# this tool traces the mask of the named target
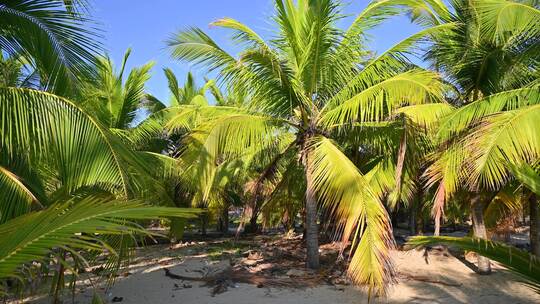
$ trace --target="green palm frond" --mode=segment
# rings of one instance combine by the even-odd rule
[[[468,156],[468,152],[461,143],[454,143],[444,147],[443,151],[433,153],[429,158],[430,164],[423,175],[427,178],[426,184],[429,188],[439,184],[440,199],[446,199],[450,198],[452,194],[456,193],[465,179],[470,173],[463,165]]]
[[[505,164],[508,162],[512,164],[527,163],[533,163],[540,158],[540,131],[537,124],[540,118],[540,105],[537,104],[532,106],[522,107],[517,110],[508,111],[488,117],[480,127],[475,130],[468,136],[466,140],[472,152],[470,161],[474,174],[470,175],[470,180],[474,181],[478,180],[481,184],[491,188],[496,189],[509,179],[509,173]]]
[[[484,218],[485,224],[487,229],[496,228],[499,221],[516,215],[524,208],[523,203],[523,197],[519,193],[523,191],[518,191],[519,187],[516,187],[516,183],[509,183],[503,187],[489,203],[487,207],[484,211]]]
[[[322,115],[321,120],[324,125],[342,124],[348,122],[357,121],[361,122],[368,121],[379,121],[392,114],[400,106],[411,104],[421,104],[436,101],[442,96],[442,88],[437,85],[437,77],[434,73],[422,70],[412,70],[389,78],[381,79],[372,85],[360,90],[356,93],[350,88],[346,88],[336,96],[334,100],[329,103]],[[354,88],[354,84],[349,85]]]
[[[540,87],[533,87],[531,88],[522,88],[514,90],[501,92],[493,95],[488,96],[483,99],[473,102],[457,109],[449,115],[441,120],[438,136],[441,140],[447,139],[463,131],[479,122],[486,116],[506,110],[512,110],[524,106],[536,104],[540,102]]]
[[[113,248],[100,241],[100,235],[110,234],[115,235],[141,233],[149,234],[142,227],[133,222],[126,221],[126,219],[132,220],[151,219],[162,217],[178,217],[187,218],[194,217],[198,211],[193,209],[187,209],[156,207],[152,207],[136,201],[127,202],[117,201],[89,197],[79,201],[75,200],[64,203],[53,204],[45,210],[27,214],[0,225],[0,233],[3,237],[0,241],[0,278],[17,277],[17,270],[25,263],[43,260],[53,248],[62,248],[75,254],[78,250],[103,251],[105,247],[110,250]]]
[[[81,104],[102,121],[103,124],[111,128],[126,129],[132,125],[137,111],[143,106],[147,104],[151,104],[152,99],[148,100],[148,96],[145,91],[146,82],[150,79],[150,71],[154,64],[150,62],[142,66],[133,68],[129,73],[128,77],[124,80],[125,67],[128,59],[131,53],[131,48],[125,52],[122,62],[117,72],[112,61],[109,57],[99,58],[98,75],[92,82],[88,82],[83,88]]]
[[[507,41],[509,33],[518,39],[523,40],[540,36],[540,9],[527,4],[522,1],[494,0],[479,0],[474,3],[478,8],[478,14],[481,21],[481,30],[483,35],[488,39],[495,41]]]
[[[24,1],[3,1],[0,7],[0,48],[10,54],[23,54],[39,72],[42,85],[59,94],[63,94],[76,89],[76,84],[80,84],[82,79],[93,74],[92,66],[95,61],[95,54],[101,49],[97,41],[98,35],[95,29],[89,26],[89,20],[80,14],[73,14],[65,8],[61,1],[36,0]]]
[[[222,76],[225,80],[242,73],[241,65],[237,63],[236,59],[221,48],[206,34],[201,30],[197,28],[190,28],[171,37],[167,42],[167,44],[171,51],[172,57],[181,60],[185,60],[199,64],[203,64],[208,67],[210,71],[220,69]]]
[[[236,155],[243,155],[251,151],[253,152],[263,150],[273,144],[278,137],[279,134],[285,131],[284,127],[289,127],[287,121],[282,120],[262,114],[234,113],[219,116],[199,126],[196,131],[203,132],[207,144],[211,142],[216,151],[207,151],[213,155],[223,154]]]
[[[438,244],[442,244],[450,246],[455,246],[468,251],[472,251],[502,264],[511,271],[519,276],[535,290],[540,291],[540,261],[536,256],[532,255],[527,252],[505,244],[482,239],[472,238],[444,237],[433,237],[417,236],[412,238],[407,242],[407,246],[415,248],[420,247]]]
[[[0,205],[0,224],[6,222],[7,220],[29,212],[34,205],[38,208],[42,208],[43,206],[39,199],[33,193],[33,188],[29,187],[22,178],[4,167],[0,166],[0,188],[2,191],[5,201],[10,203],[4,203]]]
[[[312,172],[316,193],[322,204],[330,208],[342,222],[340,224],[344,229],[343,239],[348,240],[350,236],[354,236],[353,247],[354,252],[348,271],[354,282],[368,286],[370,293],[384,294],[386,285],[394,280],[392,264],[389,252],[394,243],[386,211],[379,199],[371,189],[369,183],[352,162],[328,138],[316,137],[310,145],[308,157],[312,165]]]
[[[180,105],[180,104],[183,99],[182,94],[183,96],[183,91],[180,87],[176,76],[172,70],[166,67],[163,71],[167,79],[168,85],[169,90],[171,95],[170,101],[170,106],[176,106]]]
[[[230,29],[234,31],[234,40],[240,43],[245,43],[252,44],[257,47],[260,47],[263,51],[268,52],[272,51],[263,39],[253,30],[246,25],[234,19],[230,18],[223,18],[218,20],[211,23],[211,26],[215,26]]]
[[[0,118],[1,148],[7,159],[26,160],[26,168],[40,168],[39,178],[51,184],[47,186],[51,192],[60,191],[68,194],[87,187],[98,187],[105,191],[124,197],[129,197],[135,195],[139,186],[132,183],[129,176],[135,172],[143,175],[152,170],[116,136],[92,116],[75,103],[51,94],[27,89],[0,88],[0,109],[2,113]],[[13,166],[7,163],[9,169]]]
[[[437,1],[396,0],[383,0],[379,1],[372,1],[362,13],[358,15],[346,31],[344,35],[345,37],[344,42],[360,35],[367,36],[367,31],[391,17],[396,15],[403,14],[405,11],[410,10],[410,14],[418,20],[420,15],[424,16],[423,19],[431,25],[437,25],[441,23],[439,19],[448,16],[449,13],[445,6]]]
[[[529,190],[538,195],[540,195],[540,175],[536,172],[534,168],[525,163],[519,164],[508,164],[509,169],[518,181],[525,185]]]
[[[446,103],[431,103],[429,104],[424,104],[407,106],[399,108],[395,112],[396,115],[402,114],[410,120],[415,124],[427,128],[432,128],[438,124],[442,118],[450,114],[454,109],[452,106]]]

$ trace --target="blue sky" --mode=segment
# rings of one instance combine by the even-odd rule
[[[187,72],[192,70],[201,82],[205,74],[203,69],[171,59],[165,47],[165,40],[174,33],[182,29],[193,26],[202,28],[224,48],[234,53],[235,49],[228,41],[229,33],[223,30],[209,27],[209,23],[223,17],[231,17],[248,25],[264,37],[271,37],[273,33],[272,17],[273,9],[273,0],[137,0],[95,0],[93,6],[93,13],[104,31],[104,45],[109,54],[117,64],[129,46],[133,49],[127,68],[144,64],[149,61],[155,61],[152,78],[148,83],[148,91],[165,102],[168,98],[167,83],[162,71],[162,67],[171,67],[182,82]],[[377,52],[381,52],[400,40],[417,31],[418,27],[411,24],[406,17],[395,17],[372,31],[373,40],[370,45],[371,49]],[[359,13],[369,2],[365,0],[352,0],[345,8],[344,13],[351,16],[341,21],[341,26],[346,27],[353,17]]]

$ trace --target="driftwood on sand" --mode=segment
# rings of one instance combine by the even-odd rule
[[[212,288],[212,296],[225,292],[230,287],[234,288],[236,283],[242,283],[254,285],[260,288],[266,287],[297,288],[301,288],[313,285],[315,284],[307,284],[307,280],[294,280],[290,278],[274,278],[264,274],[251,273],[241,269],[236,269],[232,267],[228,267],[212,275],[208,275],[201,277],[195,277],[185,276],[173,273],[168,269],[164,267],[165,276],[177,280],[203,282],[204,286],[208,286]]]

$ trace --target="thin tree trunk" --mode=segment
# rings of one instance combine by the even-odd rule
[[[258,230],[257,220],[258,218],[258,210],[254,209],[253,208],[250,218],[249,223],[245,228],[245,232],[248,233],[256,233]]]
[[[478,238],[487,239],[487,233],[484,221],[484,211],[485,203],[484,198],[481,194],[477,193],[473,196],[471,203],[473,227],[474,236]],[[491,273],[491,267],[489,259],[485,257],[478,255],[478,273],[483,274],[487,274]]]
[[[413,200],[411,206],[410,205],[409,222],[409,231],[411,235],[416,235],[417,231],[416,230],[416,226],[417,210],[417,206],[418,204],[416,200]]]
[[[64,278],[65,268],[63,263],[59,261],[58,262],[58,267],[57,280],[54,285],[54,292],[51,304],[59,304],[61,303],[60,298],[60,293],[61,289],[63,289],[65,282],[64,283]],[[65,260],[67,255],[65,250],[62,249],[60,253],[59,254],[59,259],[61,258],[61,259]]]
[[[201,234],[204,236],[208,235],[207,234],[207,226],[208,218],[206,214],[203,214],[200,219],[201,221]]]
[[[306,205],[305,209],[306,213],[305,220],[305,236],[307,253],[306,262],[306,266],[311,269],[318,269],[320,264],[319,261],[318,227],[317,220],[317,202],[315,194],[309,161],[305,161],[305,171],[307,184],[306,193]]]
[[[532,254],[540,257],[540,210],[536,194],[532,194],[529,198],[529,202],[530,224],[530,236],[531,250]]]
[[[219,231],[220,231],[225,234],[228,234],[229,230],[229,204],[226,203],[223,207],[221,215],[219,219],[219,227],[218,225]]]

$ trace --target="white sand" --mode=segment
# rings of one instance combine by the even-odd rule
[[[244,304],[289,303],[308,304],[337,303],[367,303],[367,298],[364,292],[351,286],[334,286],[322,285],[315,288],[295,289],[258,288],[253,285],[239,284],[225,292],[212,297],[210,288],[199,282],[174,280],[165,276],[161,268],[167,267],[174,273],[186,276],[201,276],[200,270],[217,269],[226,262],[212,262],[203,256],[183,256],[177,251],[160,246],[153,249],[145,249],[144,258],[133,265],[128,276],[119,280],[103,298],[109,302],[114,297],[123,297],[120,303],[131,304],[154,303],[211,304],[224,303]],[[500,267],[495,266],[493,275],[481,276],[476,274],[456,258],[438,253],[430,253],[427,265],[422,251],[394,252],[396,265],[401,277],[400,283],[392,287],[388,297],[375,299],[374,303],[469,303],[490,304],[540,303],[540,296],[527,287],[517,281],[515,277]],[[87,289],[76,296],[76,303],[90,303],[93,291]],[[448,284],[428,283],[417,279],[427,278],[431,280]],[[35,303],[47,303],[47,299],[41,299]],[[71,303],[70,299],[65,303]],[[156,251],[159,247],[161,251]]]

